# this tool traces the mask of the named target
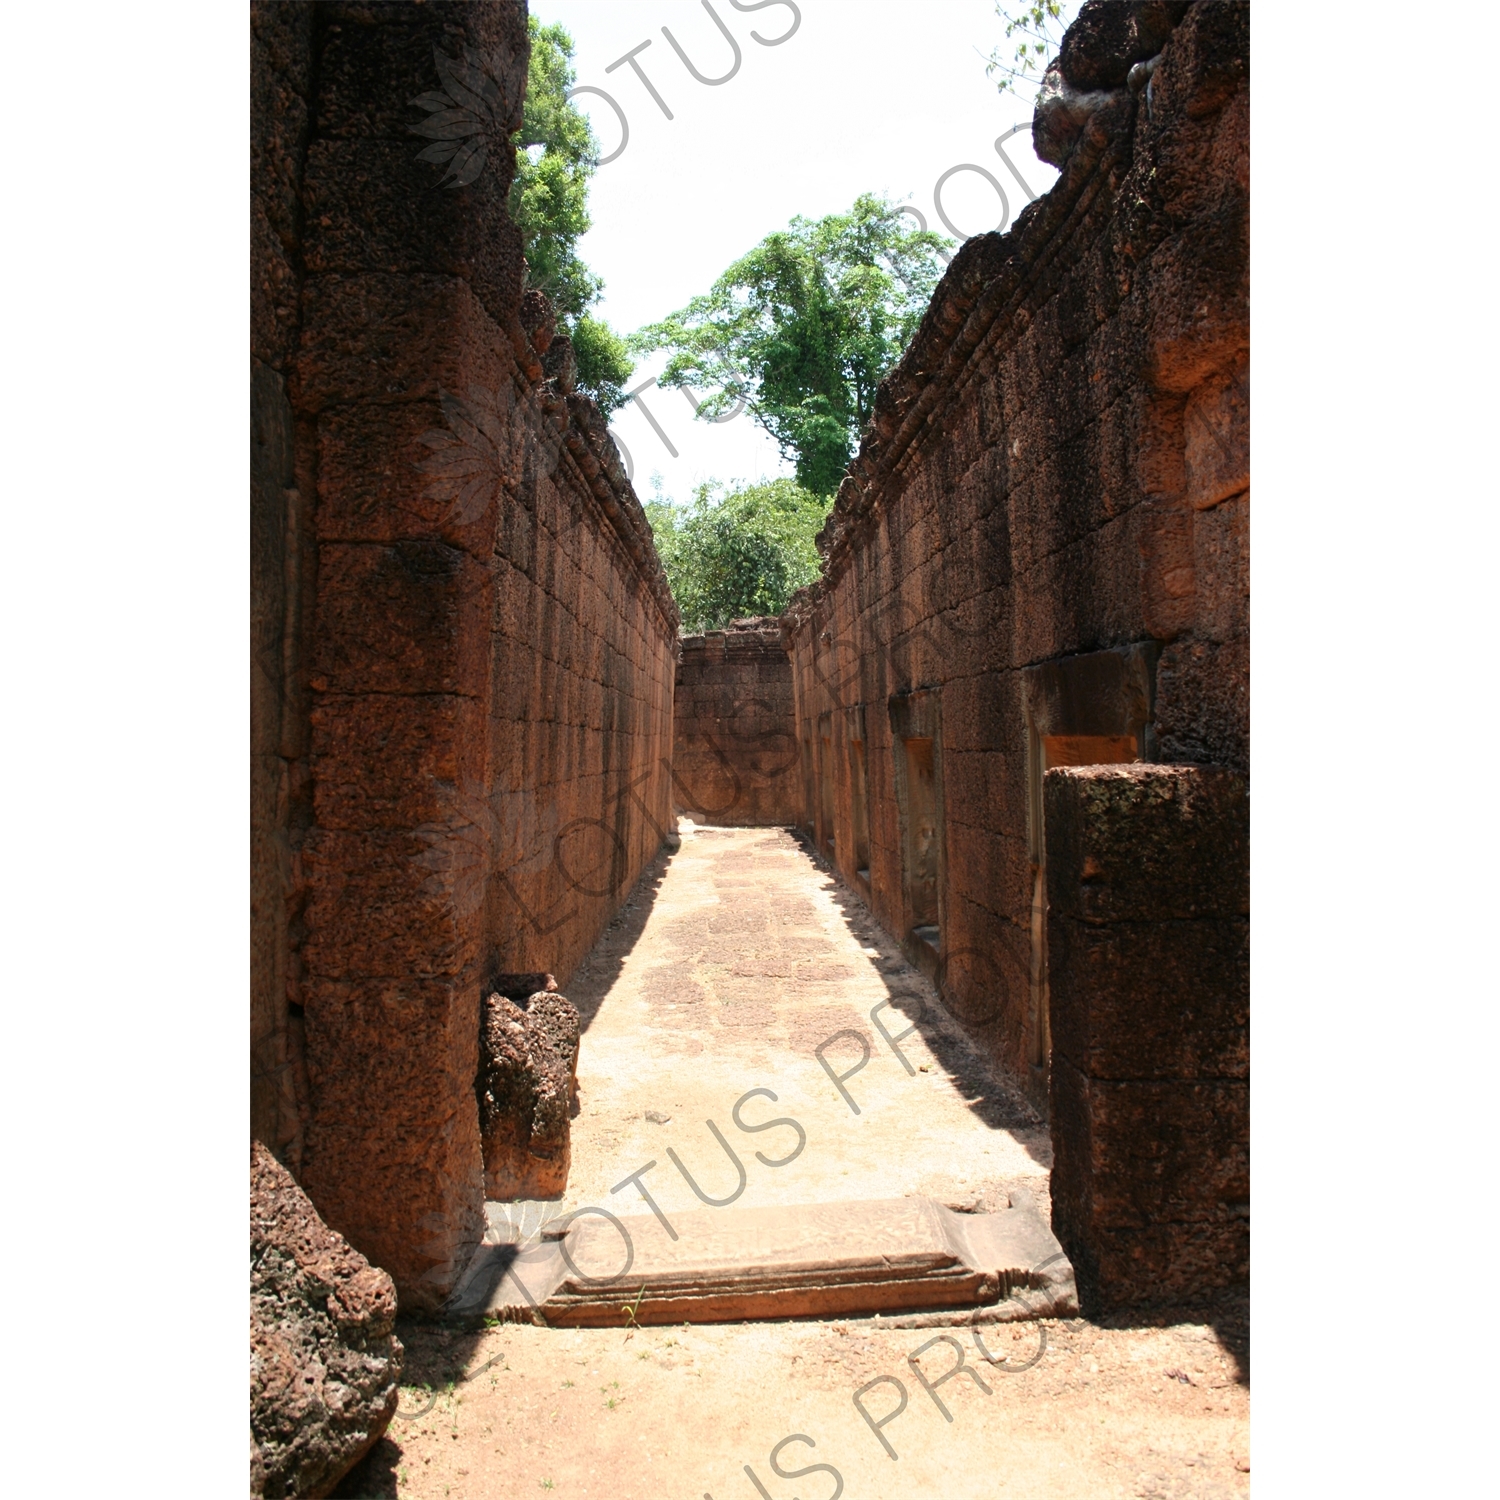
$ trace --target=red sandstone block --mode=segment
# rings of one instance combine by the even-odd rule
[[[1193,566],[1195,585],[1193,635],[1223,643],[1249,635],[1249,497],[1247,492],[1211,508],[1193,513]]]
[[[1194,390],[1188,400],[1184,414],[1186,502],[1195,509],[1205,510],[1249,488],[1249,382],[1248,357],[1242,357],[1226,370],[1217,372]]]
[[[480,54],[485,75],[494,85],[498,96],[492,104],[494,126],[501,134],[519,128],[526,77],[527,36],[524,11],[510,5],[424,5],[333,4],[326,7],[327,25],[319,71],[318,130],[324,136],[401,138],[409,133],[409,125],[426,117],[424,111],[412,108],[409,100],[441,86],[433,50],[456,60],[469,48]],[[415,145],[423,144],[422,137],[410,136]]]
[[[1160,640],[1169,640],[1190,627],[1198,608],[1194,550],[1195,515],[1178,497],[1154,499],[1135,511],[1141,559],[1140,580],[1140,613],[1145,630]]]
[[[265,205],[258,195],[251,194],[251,348],[252,356],[278,369],[282,368],[295,346],[300,283],[300,278],[283,242],[268,219]]]
[[[391,545],[330,545],[320,550],[314,651],[310,680],[315,693],[458,693],[478,697],[484,692],[489,673],[491,593],[489,572],[469,555],[442,542],[412,540]]]
[[[410,1007],[381,1007],[391,1013],[374,1019],[331,995],[317,995],[309,1007],[308,1026],[314,1104],[303,1161],[302,1182],[327,1222],[394,1277],[406,1310],[437,1310],[463,1270],[484,1228],[482,1171],[473,1083],[456,1036],[470,1030],[477,1044],[477,983],[464,983],[474,998],[447,997],[448,1024],[436,1035],[424,1029],[403,1031],[395,1017]]]
[[[1052,1074],[1054,1157],[1053,1185],[1054,1223],[1065,1222],[1073,1233],[1091,1234],[1102,1228],[1141,1228],[1158,1221],[1215,1223],[1221,1221],[1231,1206],[1249,1203],[1249,1085],[1244,1082],[1103,1082],[1084,1077],[1064,1059],[1054,1056]]]
[[[364,404],[325,411],[318,421],[320,503],[315,517],[320,541],[394,543],[405,539],[440,539],[488,563],[493,555],[502,514],[515,509],[509,488],[519,471],[519,444],[511,444],[501,453],[468,419],[478,408],[498,423],[510,421],[505,401],[491,402],[487,394],[482,404],[471,399],[447,406],[426,402],[395,405]]]
[[[348,1237],[393,1270],[406,1308],[436,1308],[465,1264],[482,1224],[477,1113],[472,1082],[477,1072],[478,996],[477,970],[445,980],[392,979],[350,984],[313,978],[305,987],[307,1052],[313,1104],[303,1171],[304,1185]]]
[[[302,959],[309,974],[335,979],[387,976],[451,976],[477,961],[479,933],[494,841],[481,808],[475,808],[470,819],[409,830],[354,832],[314,829],[303,846],[303,862],[309,894]]]
[[[1249,642],[1247,637],[1221,644],[1188,639],[1174,643],[1165,650],[1158,667],[1157,722],[1162,754],[1178,761],[1215,763],[1247,769],[1249,756]]]
[[[293,376],[294,401],[302,412],[359,403],[396,404],[420,401],[436,403],[445,391],[467,397],[474,386],[488,390],[504,406],[503,388],[514,368],[513,352],[501,329],[466,282],[449,275],[368,273],[312,277],[304,288],[302,340]]]
[[[459,278],[472,288],[477,299],[500,321],[517,306],[525,272],[520,233],[504,209],[513,158],[507,142],[497,142],[490,148],[490,160],[479,180],[461,192],[443,192],[437,187],[444,170],[416,159],[423,142],[405,141],[319,139],[309,147],[304,184],[306,205],[305,261],[309,277],[369,273],[434,274]]]
[[[482,705],[473,698],[444,695],[376,694],[350,698],[322,697],[312,713],[312,756],[315,817],[320,828],[346,830],[409,828],[445,820],[452,814],[454,796],[458,788],[484,786],[489,729]]]
[[[308,126],[307,101],[311,91],[312,43],[312,11],[306,7],[260,4],[251,7],[252,56],[250,149],[253,196],[259,199],[272,225],[287,242],[296,240],[300,163]]]
[[[336,1108],[352,1117],[380,1100],[401,1105],[388,1126],[388,1149],[396,1161],[410,1166],[421,1162],[426,1141],[452,1118],[463,1088],[471,1091],[478,1067],[478,1009],[480,985],[477,971],[441,978],[403,977],[352,981],[314,977],[305,988],[307,1062],[316,1097],[330,1113]],[[423,1076],[431,1077],[432,1088],[419,1087]]]
[[[1136,292],[1149,312],[1149,379],[1157,390],[1186,394],[1239,357],[1248,346],[1248,216],[1234,213],[1218,216],[1197,215],[1190,227],[1163,240],[1141,269]]]
[[[1145,921],[1093,926],[1054,911],[1048,921],[1053,1049],[1093,1079],[1176,1079],[1247,1078],[1249,1070],[1249,929],[1245,920]]]
[[[1130,764],[1048,770],[1044,783],[1049,908],[1054,912],[1090,924],[1165,921],[1208,917],[1234,919],[1248,917],[1248,785],[1242,773],[1216,767]]]
[[[502,488],[499,492],[496,532],[494,542],[496,553],[524,577],[535,570],[538,539],[538,528],[532,511],[510,490]]]
[[[1018,568],[1017,587],[1030,596],[1026,608],[1017,612],[1015,655],[1018,661],[1041,661],[1110,644],[1139,639],[1151,632],[1142,616],[1141,569],[1137,539],[1139,506],[1049,556],[1040,559],[1022,575]]]

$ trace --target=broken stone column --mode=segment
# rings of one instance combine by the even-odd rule
[[[499,1200],[554,1198],[564,1193],[570,1167],[570,1118],[575,1093],[580,1026],[577,1008],[557,992],[551,974],[503,975],[484,1004],[477,1087],[487,1198]]]
[[[1248,780],[1241,772],[1216,767],[1128,764],[1049,769],[1044,784],[1052,1057],[1053,1227],[1075,1267],[1085,1310],[1092,1315],[1135,1304],[1188,1304],[1218,1289],[1249,1281],[1249,977]]]
[[[397,1292],[389,1275],[371,1264],[322,1221],[307,1196],[262,1143],[251,1142],[251,1445],[252,1495],[269,1497],[329,1495],[339,1480],[378,1440],[395,1413],[404,1350],[393,1334]]]

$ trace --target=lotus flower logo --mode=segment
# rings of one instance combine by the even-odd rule
[[[423,887],[425,895],[450,898],[455,917],[461,921],[473,915],[483,903],[497,835],[497,817],[480,787],[471,785],[457,795],[451,820],[420,825],[412,831],[424,847],[414,862],[429,873]]]
[[[445,166],[445,174],[438,186],[457,188],[468,186],[477,180],[486,166],[491,135],[503,137],[504,104],[501,89],[476,53],[466,48],[462,59],[450,58],[434,48],[434,59],[442,88],[411,101],[412,105],[428,112],[428,118],[411,127],[413,133],[433,142],[417,154],[417,159]]]
[[[418,472],[428,477],[428,492],[433,498],[449,501],[450,512],[462,526],[482,518],[506,476],[511,439],[495,396],[489,390],[476,386],[469,389],[467,401],[445,392],[439,400],[449,430],[432,429],[421,434],[419,441],[433,452],[431,457],[415,465]]]

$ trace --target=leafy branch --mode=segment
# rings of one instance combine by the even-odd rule
[[[997,86],[998,92],[1019,95],[1021,84],[1038,85],[1048,62],[1059,50],[1064,29],[1062,0],[1036,0],[1013,14],[1002,2],[996,4],[996,13],[1005,23],[1005,36],[1014,46],[1010,59],[1002,58],[1002,49],[997,47],[987,61],[986,76],[1003,75]]]

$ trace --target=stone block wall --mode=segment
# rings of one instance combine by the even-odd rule
[[[328,1224],[394,1277],[405,1306],[439,1306],[482,1231],[483,1176],[476,1097],[481,997],[490,974],[545,969],[565,980],[667,834],[677,617],[646,523],[597,408],[576,393],[540,299],[524,294],[520,235],[505,213],[526,76],[526,12],[521,0],[477,4],[269,5],[252,7],[255,223],[252,390],[258,449],[254,506],[257,729],[253,774],[256,1096],[251,1128],[279,1150]],[[423,161],[419,100],[453,81],[485,104],[461,159]]]
[[[1062,171],[1052,191],[1022,210],[1010,232],[971,238],[954,257],[913,343],[878,393],[875,414],[821,537],[824,577],[795,598],[787,618],[811,820],[848,881],[938,982],[954,1011],[1046,1109],[1049,1026],[1042,780],[1049,766],[1140,760],[1248,765],[1248,6],[1234,0],[1141,4],[1089,1],[1069,37],[1073,78],[1053,73],[1037,114],[1037,145]],[[923,727],[907,724],[899,705],[921,698]],[[939,806],[933,850],[928,814],[911,797]]]
[[[1085,1308],[1092,1315],[1139,1304],[1184,1302],[1212,1289],[1249,1281],[1249,802],[1246,778],[1237,771],[1208,767],[1141,765],[1052,769],[1045,776],[1052,1047],[1053,1225],[1074,1265]]]
[[[675,806],[701,823],[729,826],[792,826],[802,821],[803,789],[795,722],[791,663],[777,620],[736,621],[726,630],[686,637],[681,643],[675,686],[673,756],[673,797]]]

